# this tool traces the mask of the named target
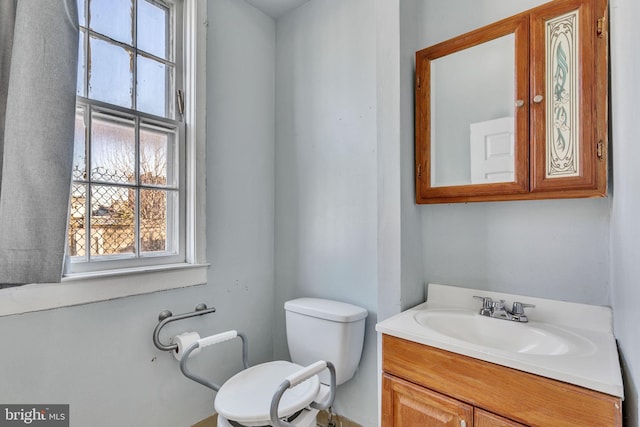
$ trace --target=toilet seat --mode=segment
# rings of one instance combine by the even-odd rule
[[[270,424],[270,407],[274,392],[282,382],[284,378],[304,368],[297,364],[285,361],[274,361],[251,367],[240,372],[224,383],[218,392],[215,401],[215,410],[220,416],[247,426],[263,426]],[[320,386],[319,377],[315,375],[296,386],[286,391],[280,402],[278,414],[281,417],[289,416],[305,408],[318,397]]]

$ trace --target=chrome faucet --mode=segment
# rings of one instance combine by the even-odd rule
[[[510,311],[505,306],[505,300],[499,299],[501,300],[494,301],[489,297],[475,296],[473,297],[482,300],[482,307],[479,312],[480,315],[488,317],[519,322],[528,322],[528,319],[524,311],[524,308],[535,307],[535,305],[518,302],[514,302]]]

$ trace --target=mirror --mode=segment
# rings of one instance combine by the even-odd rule
[[[514,181],[514,152],[515,48],[515,34],[510,34],[431,60],[430,64],[431,174],[431,186],[436,187]]]
[[[523,15],[515,16],[416,52],[416,193],[418,203],[438,203],[453,200],[461,202],[503,195],[528,193],[529,73],[529,18]]]

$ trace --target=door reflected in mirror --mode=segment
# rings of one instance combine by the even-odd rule
[[[515,48],[515,37],[513,33],[464,49],[430,61],[431,112],[431,186],[436,187],[503,182],[513,182],[515,165],[514,152]]]

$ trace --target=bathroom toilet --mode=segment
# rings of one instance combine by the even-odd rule
[[[218,414],[218,425],[224,427],[247,426],[271,426],[269,410],[272,398],[285,377],[294,376],[301,370],[319,361],[331,362],[335,369],[337,386],[354,377],[360,360],[363,346],[365,320],[368,313],[364,308],[341,302],[315,298],[299,298],[285,303],[287,341],[292,362],[283,361],[268,362],[248,368],[235,375],[222,385],[216,396],[215,409]],[[284,413],[288,423],[296,427],[315,427],[318,410],[310,407],[311,402],[323,402],[330,394],[330,377],[327,368],[286,391],[277,407],[279,416]]]

